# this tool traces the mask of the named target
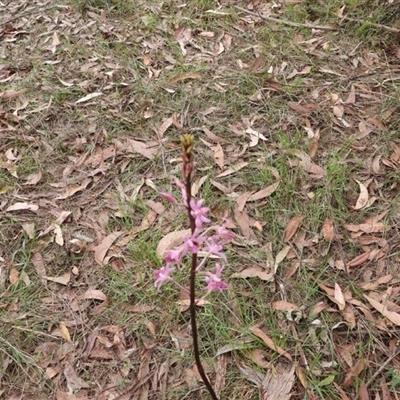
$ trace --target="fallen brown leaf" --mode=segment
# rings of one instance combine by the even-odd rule
[[[367,261],[368,261],[371,252],[369,251],[368,251],[356,257],[352,260],[347,263],[348,268],[349,267],[353,267],[361,265]]]
[[[259,278],[264,281],[270,281],[272,280],[274,275],[273,273],[269,273],[260,267],[256,266],[255,267],[251,267],[247,268],[242,271],[237,273],[233,273],[230,278],[245,278],[243,279],[255,277]]]
[[[66,286],[70,281],[71,275],[69,271],[61,276],[57,277],[52,277],[44,276],[43,274],[42,278],[48,280],[46,281],[51,281]]]
[[[275,182],[275,183],[270,185],[265,188],[258,191],[250,196],[249,197],[247,201],[255,201],[260,200],[264,198],[268,197],[276,191],[279,186],[280,182],[280,181]]]
[[[260,391],[260,400],[290,400],[292,397],[292,389],[295,382],[295,368],[293,364],[289,365],[286,363],[278,363],[274,370],[271,369],[267,371],[266,376],[264,377]]]
[[[102,265],[105,257],[109,249],[116,239],[120,237],[122,235],[127,233],[127,231],[120,231],[112,233],[103,239],[100,244],[94,247],[93,248],[94,253],[95,257],[95,261],[100,265]]]
[[[219,143],[214,147],[212,147],[212,148],[214,152],[214,162],[219,166],[221,170],[224,168],[224,153],[221,145]]]
[[[250,163],[246,162],[240,162],[236,164],[235,164],[231,167],[227,169],[215,177],[217,178],[224,177],[235,173],[247,166]]]
[[[61,200],[66,199],[72,196],[77,193],[77,192],[82,191],[87,187],[92,180],[91,178],[87,178],[79,185],[72,185],[66,189],[65,193],[57,197],[56,196],[56,200]]]
[[[39,208],[39,206],[34,204],[25,203],[21,203],[17,202],[10,206],[6,209],[7,212],[12,211],[26,210],[33,211],[37,211]]]
[[[364,294],[364,298],[379,312],[395,325],[400,326],[400,314],[394,311],[389,310],[386,305],[379,302],[371,297]]]
[[[357,210],[362,209],[368,205],[369,196],[367,187],[361,182],[360,181],[356,181],[358,184],[360,188],[360,193],[355,206],[356,207],[353,208]]]
[[[350,368],[346,374],[346,375],[342,384],[343,387],[349,387],[360,374],[367,366],[367,361],[363,360],[364,359],[359,359],[352,368]]]
[[[284,241],[288,242],[294,235],[298,229],[304,217],[299,215],[291,218],[288,223],[285,229],[284,234]]]
[[[329,242],[333,241],[335,237],[335,233],[332,219],[326,218],[323,224],[322,229],[322,233],[324,240],[329,241]]]
[[[19,271],[14,267],[13,267],[10,269],[9,280],[12,285],[16,285],[18,283],[19,279]]]
[[[65,324],[66,323],[61,322],[59,326],[59,327],[61,334],[62,337],[66,342],[71,343],[73,343],[72,342],[69,331]]]
[[[79,377],[74,367],[68,362],[66,362],[64,369],[64,375],[66,379],[68,388],[72,393],[83,388],[89,388],[90,386],[89,384],[85,382],[82,378]]]
[[[164,236],[159,242],[157,246],[156,253],[157,257],[162,261],[166,256],[166,252],[180,245],[183,241],[183,237],[191,234],[191,229],[186,229],[182,230],[171,232]]]
[[[335,284],[334,295],[335,301],[339,308],[339,310],[343,311],[345,307],[346,304],[344,296],[342,291],[340,287],[336,282]]]
[[[255,326],[249,328],[250,332],[251,332],[256,336],[262,340],[265,344],[268,347],[272,350],[285,357],[290,361],[292,361],[292,356],[280,347],[274,344],[273,340],[267,335],[259,328]]]
[[[281,301],[277,301],[273,303],[272,304],[272,308],[279,311],[284,311],[289,312],[294,311],[298,311],[300,310],[298,306],[292,303],[282,300]]]
[[[79,297],[82,299],[93,300],[107,301],[107,297],[102,291],[95,289],[89,289]]]
[[[190,79],[200,79],[201,77],[201,75],[197,73],[191,72],[187,73],[186,73],[178,75],[174,77],[169,80],[169,84],[174,84],[180,81]]]
[[[365,383],[361,383],[359,389],[359,399],[357,400],[370,400],[369,393],[368,394],[368,389]]]

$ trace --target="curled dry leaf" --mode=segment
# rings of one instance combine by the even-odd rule
[[[172,124],[173,122],[173,118],[171,117],[166,119],[165,119],[156,131],[158,138],[163,138],[164,134]],[[148,156],[145,157],[149,158]],[[151,157],[152,159],[152,154]],[[140,141],[139,143],[141,143]]]
[[[66,323],[61,322],[59,326],[59,327],[61,334],[62,338],[68,343],[72,343],[72,342],[69,331],[65,324]]]
[[[249,147],[253,147],[257,145],[260,139],[264,141],[266,141],[268,140],[264,135],[253,129],[249,127],[250,128],[247,128],[245,132],[249,134],[250,134],[251,140]]]
[[[366,186],[361,182],[360,181],[356,181],[358,184],[360,189],[360,193],[358,199],[354,208],[355,209],[357,210],[362,209],[367,206],[369,198],[368,190]]]
[[[326,218],[323,224],[322,229],[322,235],[324,239],[325,240],[330,242],[334,240],[335,236],[334,225],[333,227],[333,222],[331,219],[327,218]]]
[[[42,176],[42,172],[40,171],[37,172],[32,174],[30,174],[26,179],[26,183],[25,181],[24,185],[35,185],[41,180]]]

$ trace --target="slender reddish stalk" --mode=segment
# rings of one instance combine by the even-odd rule
[[[197,253],[192,253],[192,258],[190,274],[190,312],[192,335],[194,355],[198,371],[213,400],[219,400],[205,372],[201,362],[198,341],[198,335],[196,319],[196,305],[195,288],[197,260]],[[189,172],[184,176],[187,196],[187,207],[192,235],[195,230],[195,218],[191,214],[191,208],[190,204],[191,194],[191,173]]]

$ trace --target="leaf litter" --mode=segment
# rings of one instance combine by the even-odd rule
[[[199,376],[179,358],[170,358],[175,338],[168,341],[162,333],[165,326],[175,326],[178,337],[185,337],[187,299],[178,297],[161,304],[150,298],[152,270],[179,241],[184,227],[179,215],[163,206],[157,192],[169,189],[171,175],[179,176],[177,135],[184,129],[193,129],[200,138],[196,146],[198,175],[193,185],[199,196],[209,192],[213,217],[229,218],[237,236],[232,252],[235,256],[229,271],[232,320],[224,321],[254,334],[259,340],[248,358],[240,352],[252,343],[238,336],[239,345],[219,354],[209,372],[221,397],[244,398],[254,387],[229,377],[240,373],[255,384],[260,399],[330,396],[355,398],[360,379],[359,398],[386,398],[399,389],[388,371],[399,369],[396,358],[390,359],[399,319],[398,216],[398,184],[395,177],[400,165],[400,144],[395,134],[398,105],[393,103],[398,46],[394,41],[376,48],[346,34],[347,24],[356,24],[349,8],[341,6],[329,18],[336,30],[334,35],[310,13],[306,21],[291,23],[287,10],[307,12],[302,1],[251,2],[244,8],[192,9],[193,5],[167,5],[139,5],[125,21],[117,4],[110,11],[97,4],[78,11],[77,1],[70,6],[31,4],[23,0],[0,6],[4,20],[0,32],[9,62],[1,66],[0,121],[0,210],[4,217],[0,245],[2,332],[13,347],[41,361],[57,398],[151,398],[152,390],[165,398],[173,398],[175,388],[185,392]],[[18,390],[10,365],[3,360],[2,383],[11,399],[37,393],[38,383]],[[279,32],[283,53],[295,44],[298,60],[276,55],[262,39],[263,28],[271,39]],[[22,332],[30,328],[36,339],[31,344],[12,332]],[[172,304],[183,313],[178,323],[166,312]],[[263,326],[266,308],[277,323]],[[133,42],[138,55],[134,62],[122,55],[131,52]],[[301,292],[308,281],[316,285],[313,294]],[[254,310],[244,319],[239,310],[251,304]],[[245,365],[249,359],[263,369],[263,374]],[[294,351],[302,340],[311,353]],[[314,361],[312,353],[321,355],[313,371],[307,366]],[[368,340],[371,350],[353,347]],[[343,166],[348,167],[344,181],[338,181]],[[77,360],[85,349],[85,365]],[[209,313],[212,302],[201,305]],[[137,363],[126,362],[136,353]],[[260,289],[263,309],[258,310]],[[211,26],[199,28],[206,19]],[[125,310],[133,316],[123,320]],[[26,55],[26,42],[33,53]],[[387,360],[387,369],[377,369]],[[381,1],[390,9],[392,1]],[[186,348],[177,344],[178,353]]]

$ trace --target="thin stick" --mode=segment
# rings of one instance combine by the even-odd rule
[[[379,28],[391,33],[400,33],[400,29],[399,29],[376,23],[370,22],[369,21],[357,18],[351,18],[346,16],[346,17],[343,18],[349,21],[363,24],[367,24],[373,27]]]
[[[368,381],[366,384],[367,387],[369,387],[372,383],[382,372],[389,363],[400,354],[400,349],[397,349],[392,355],[388,357],[388,358],[379,368],[374,374]]]
[[[42,9],[34,9],[21,14],[13,17],[5,21],[0,22],[0,27],[5,25],[20,18],[32,15],[51,10],[55,8],[60,8],[59,4]]]
[[[241,11],[248,13],[248,14],[256,16],[268,21],[274,22],[285,25],[295,27],[301,27],[311,29],[315,29],[329,31],[337,31],[338,29],[334,27],[317,25],[305,24],[298,23],[283,19],[276,18],[268,16],[262,16],[261,14],[250,11],[238,6],[234,5],[235,8]]]

